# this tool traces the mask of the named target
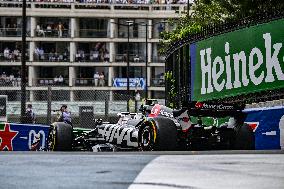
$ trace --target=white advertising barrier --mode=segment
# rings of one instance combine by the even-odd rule
[[[284,149],[284,116],[281,117],[283,118],[281,118],[279,123],[280,135],[280,141],[281,149]]]

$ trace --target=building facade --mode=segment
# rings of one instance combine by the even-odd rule
[[[164,99],[165,92],[163,76],[164,72],[164,57],[158,54],[159,47],[160,31],[169,30],[174,26],[164,22],[170,18],[177,18],[186,10],[187,4],[124,4],[73,2],[27,2],[27,66],[28,72],[27,101],[46,101],[48,86],[52,86],[52,89],[56,94],[53,100],[62,101],[70,101],[99,100],[104,97],[107,92],[112,100],[114,93],[133,95],[138,90],[143,98],[145,95],[145,83],[147,74],[148,97]],[[0,1],[0,73],[1,78],[0,95],[8,95],[8,101],[20,101],[21,65],[21,2]],[[129,94],[125,83],[127,76],[127,65],[128,57],[130,62],[129,76],[131,84]],[[148,63],[146,75],[146,62]],[[146,47],[146,35],[148,43]],[[146,48],[148,56],[146,60]]]

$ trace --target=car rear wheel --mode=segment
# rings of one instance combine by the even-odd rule
[[[145,151],[157,150],[158,151],[168,151],[177,150],[177,131],[176,127],[174,123],[171,119],[165,118],[154,118],[142,124],[139,131],[138,138],[138,145],[140,150]]]
[[[234,145],[234,149],[239,150],[251,150],[255,149],[255,140],[254,133],[251,128],[250,128],[248,124],[243,124],[236,133],[235,138]]]
[[[48,150],[51,151],[71,151],[72,149],[72,143],[73,137],[72,135],[73,131],[72,126],[66,123],[60,122],[54,122],[50,127],[48,139]]]

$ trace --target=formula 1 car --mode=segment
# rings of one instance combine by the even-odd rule
[[[244,123],[246,115],[243,111],[243,107],[239,107],[231,104],[218,104],[203,102],[191,102],[183,108],[179,110],[175,110],[159,104],[154,100],[148,100],[146,104],[140,108],[141,113],[132,113],[124,112],[120,113],[118,122],[114,124],[106,123],[96,119],[95,128],[87,132],[83,132],[75,136],[70,125],[65,123],[57,122],[53,123],[50,127],[48,142],[48,149],[62,151],[66,150],[101,151],[134,150],[147,151],[157,150],[159,151],[168,150],[193,150],[246,149],[254,149],[254,135],[252,129]]]

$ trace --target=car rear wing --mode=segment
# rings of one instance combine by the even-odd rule
[[[189,102],[186,108],[188,109],[188,113],[193,116],[208,117],[225,117],[230,116],[234,117],[238,116],[245,115],[245,113],[243,113],[244,105],[237,104],[221,103],[200,102],[194,101],[190,101],[192,102]]]

